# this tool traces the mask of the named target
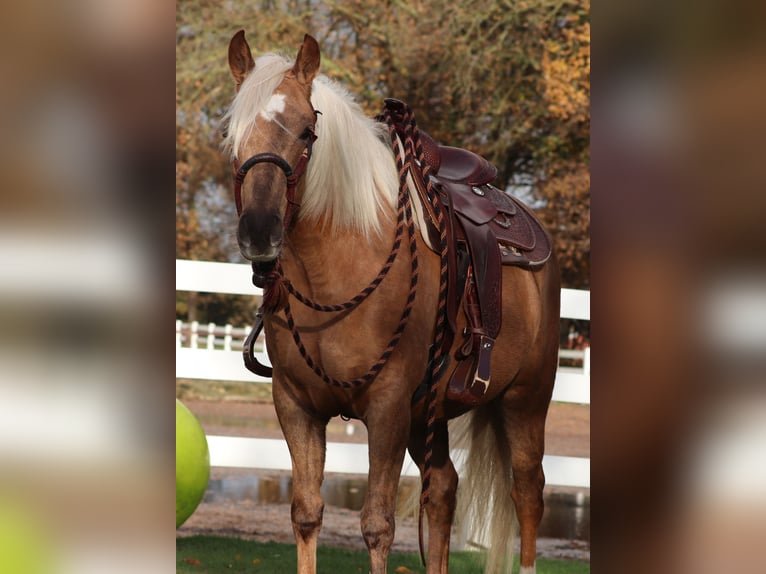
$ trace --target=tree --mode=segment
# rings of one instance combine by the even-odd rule
[[[379,109],[381,97],[395,97],[406,101],[415,109],[421,126],[442,142],[467,147],[486,157],[499,168],[498,187],[505,188],[512,182],[525,182],[552,234],[561,263],[564,284],[571,287],[589,286],[589,139],[590,47],[589,0],[553,1],[540,0],[511,2],[456,0],[445,11],[443,2],[371,2],[356,0],[336,0],[328,3],[330,26],[324,41],[333,45],[334,69],[340,68],[345,82],[361,97],[371,114]]]
[[[277,51],[293,56],[305,32],[314,34],[322,48],[322,71],[346,85],[370,115],[380,112],[383,97],[395,97],[411,104],[422,128],[443,143],[466,147],[488,158],[499,168],[498,187],[524,190],[553,234],[566,287],[589,286],[589,129],[590,51],[589,0],[453,0],[448,9],[434,0],[331,0],[320,4],[309,0],[265,0],[260,2],[189,0],[179,3],[177,14],[177,256],[237,261],[232,230],[236,228],[229,164],[219,151],[220,120],[234,92],[227,65],[227,45],[234,32],[244,27],[254,52]]]

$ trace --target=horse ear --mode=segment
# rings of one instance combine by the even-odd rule
[[[308,34],[305,34],[303,43],[298,53],[295,64],[293,68],[293,72],[300,83],[307,86],[310,86],[318,71],[320,64],[320,50],[316,39]]]
[[[245,39],[245,34],[244,30],[239,30],[233,37],[229,45],[228,60],[232,75],[236,82],[237,91],[248,74],[255,66],[249,45]]]

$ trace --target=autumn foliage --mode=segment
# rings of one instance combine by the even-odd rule
[[[590,0],[520,0],[516,1],[456,0],[448,3],[431,0],[332,0],[321,3],[293,0],[232,1],[188,0],[177,4],[177,132],[176,179],[177,257],[239,261],[233,237],[235,215],[230,193],[230,169],[220,151],[220,120],[233,93],[226,56],[229,39],[238,29],[245,29],[254,52],[277,51],[293,56],[305,32],[315,35],[322,49],[322,71],[346,85],[370,115],[379,112],[385,96],[405,100],[415,109],[421,127],[443,143],[468,148],[490,159],[499,169],[498,187],[525,188],[525,199],[534,198],[534,206],[554,236],[565,287],[589,287],[589,260]]]

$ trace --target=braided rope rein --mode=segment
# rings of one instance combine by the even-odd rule
[[[372,382],[382,369],[397,346],[408,323],[414,304],[419,274],[416,234],[412,212],[411,202],[406,183],[407,172],[400,170],[400,189],[398,197],[398,226],[391,253],[378,274],[371,283],[355,296],[344,303],[329,305],[318,304],[298,291],[284,276],[281,264],[265,276],[264,293],[261,312],[271,313],[284,309],[288,327],[301,356],[308,367],[327,384],[346,389],[355,389]],[[401,245],[401,234],[406,223],[410,246],[411,266],[410,287],[406,303],[398,324],[385,348],[377,360],[365,374],[354,379],[339,379],[327,373],[324,368],[313,359],[305,347],[295,322],[289,302],[288,293],[292,295],[305,306],[321,312],[334,312],[353,309],[368,297],[380,284],[391,268]],[[397,157],[401,155],[401,149],[394,148]]]
[[[411,241],[410,251],[412,256],[410,288],[406,303],[398,324],[389,342],[377,360],[364,375],[351,380],[339,379],[328,374],[321,365],[316,363],[306,349],[301,338],[293,317],[289,302],[284,307],[287,323],[297,347],[307,366],[327,384],[346,389],[355,389],[372,382],[382,369],[397,346],[406,327],[414,305],[418,276],[418,263],[416,249],[414,224],[412,221],[411,208],[408,197],[404,201],[404,209],[408,222],[407,226]],[[332,306],[321,306],[321,311],[339,310]],[[311,301],[304,297],[298,300],[306,304]],[[358,295],[363,300],[370,292]]]
[[[285,279],[280,264],[275,271],[281,277],[282,283],[288,293],[292,295],[305,306],[320,312],[336,312],[350,310],[356,307],[370,295],[380,284],[391,268],[397,256],[401,243],[401,239],[407,215],[404,202],[400,198],[398,209],[398,223],[392,248],[386,261],[378,274],[370,283],[355,296],[343,303],[326,305],[317,303],[297,290],[289,280]]]
[[[375,279],[354,297],[343,303],[328,305],[318,304],[298,291],[285,277],[280,264],[266,276],[261,312],[272,313],[284,308],[287,323],[300,354],[307,366],[327,384],[346,389],[355,389],[370,383],[380,372],[398,344],[409,320],[414,304],[419,273],[418,266],[416,234],[412,214],[412,205],[407,183],[407,174],[419,172],[427,190],[427,196],[437,220],[440,239],[440,278],[432,366],[428,382],[426,432],[418,527],[419,545],[421,560],[425,565],[423,534],[425,508],[430,500],[433,446],[435,433],[437,381],[445,352],[442,347],[447,326],[446,308],[447,292],[447,232],[443,209],[438,193],[434,190],[430,177],[432,168],[425,160],[418,127],[412,110],[405,104],[403,109],[404,131],[403,151],[393,118],[387,107],[378,118],[388,125],[399,177],[398,222],[394,244],[387,260]],[[353,309],[368,297],[380,284],[391,268],[401,245],[402,228],[406,225],[410,244],[411,266],[410,290],[399,322],[389,342],[378,359],[364,375],[350,380],[339,379],[330,375],[311,358],[303,343],[293,317],[288,294],[292,295],[305,306],[320,312],[335,312]]]
[[[426,432],[418,526],[419,547],[421,560],[425,566],[425,555],[423,537],[423,521],[426,506],[430,500],[433,446],[435,433],[437,385],[444,353],[442,346],[447,326],[447,316],[446,311],[448,275],[448,247],[446,223],[444,213],[438,193],[434,190],[430,176],[433,168],[425,161],[419,130],[412,109],[404,103],[402,111],[405,145],[407,149],[407,160],[411,170],[419,169],[426,188],[426,194],[436,216],[439,231],[440,245],[440,278],[434,342],[433,343],[435,351],[431,364],[432,369],[428,382],[428,398],[426,420]],[[393,119],[387,110],[384,113],[394,140],[396,135]],[[414,165],[413,156],[419,165]]]

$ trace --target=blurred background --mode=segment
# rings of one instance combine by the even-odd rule
[[[0,326],[0,573],[172,572],[174,478],[172,335],[159,327],[172,321],[173,243],[172,189],[174,56],[173,51],[174,2],[148,1],[35,0],[3,4],[0,27]]]
[[[761,2],[603,3],[593,8],[592,160],[592,339],[602,345],[592,365],[593,570],[609,572],[762,572],[766,558],[758,542],[766,535],[766,468],[762,454],[766,438],[766,277],[763,223],[766,212],[766,117],[762,103],[766,94],[766,46],[758,24],[764,14]]]

